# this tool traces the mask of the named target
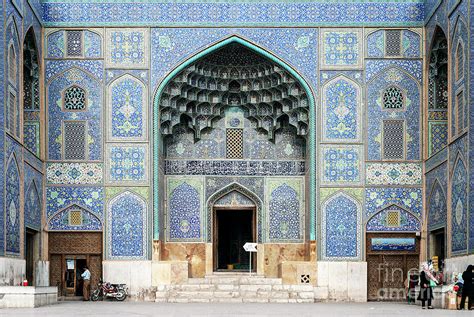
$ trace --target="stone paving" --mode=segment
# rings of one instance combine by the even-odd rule
[[[351,317],[385,317],[389,316],[420,317],[424,316],[437,317],[462,316],[474,316],[474,311],[425,310],[417,306],[400,303],[334,303],[294,304],[239,304],[225,303],[189,304],[133,302],[121,302],[106,301],[102,302],[61,302],[55,305],[31,309],[8,309],[0,310],[0,316],[115,316],[208,316],[299,316],[317,316],[332,317],[336,316]]]

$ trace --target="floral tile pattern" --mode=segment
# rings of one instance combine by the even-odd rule
[[[103,180],[103,163],[47,163],[46,175],[47,183],[50,184],[74,184],[78,185],[83,184],[101,184]]]
[[[360,146],[350,146],[346,145],[336,146],[331,146],[326,145],[322,146],[321,145],[323,161],[321,165],[322,183],[325,184],[346,184],[350,183],[355,184],[360,184],[362,180],[361,161],[362,163],[362,152]]]
[[[128,190],[121,193],[110,200],[107,205],[107,237],[108,247],[107,254],[109,259],[147,259],[148,236],[147,232],[148,212],[147,202],[144,198],[137,194]]]
[[[355,29],[347,30],[341,29],[323,29],[321,33],[322,52],[321,53],[321,66],[325,68],[338,68],[342,67],[347,68],[362,68],[362,44],[361,29]]]
[[[114,182],[118,181],[128,183],[146,183],[148,179],[148,147],[145,145],[139,145],[131,146],[120,144],[107,144],[107,157],[108,155],[106,173],[108,182]]]
[[[108,67],[123,68],[143,68],[147,66],[148,58],[148,33],[146,29],[106,29],[106,47],[107,51],[106,56],[106,62]]]
[[[422,166],[418,163],[372,163],[366,162],[366,185],[422,185]]]

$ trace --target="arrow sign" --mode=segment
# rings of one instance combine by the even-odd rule
[[[257,243],[252,243],[249,242],[245,243],[243,247],[245,251],[250,252],[257,252]]]

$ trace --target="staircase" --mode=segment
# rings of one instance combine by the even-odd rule
[[[217,274],[200,278],[190,278],[186,284],[174,285],[161,285],[157,287],[156,298],[156,302],[191,303],[204,303],[213,302],[238,303],[314,303],[315,297],[314,288],[311,284],[289,285],[283,285],[281,278],[266,278],[259,276],[244,274],[239,275],[235,273],[231,275],[223,274]]]

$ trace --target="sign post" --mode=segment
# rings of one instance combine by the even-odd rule
[[[252,254],[253,252],[257,252],[257,243],[256,243],[246,242],[243,247],[245,251],[249,252],[249,274],[251,277],[252,269]]]

